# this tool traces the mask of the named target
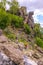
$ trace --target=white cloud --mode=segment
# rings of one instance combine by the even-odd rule
[[[17,0],[17,1],[22,3],[23,2],[36,2],[36,0]]]
[[[43,27],[43,23],[39,23],[41,24],[41,27]]]
[[[39,22],[38,18],[36,17],[39,15],[43,16],[43,12],[40,10],[36,9],[34,12],[34,16],[33,16],[35,21],[38,22]]]
[[[37,8],[34,12],[33,18],[34,18],[35,23],[40,23],[43,28],[43,23],[40,21],[39,20],[37,17],[39,15],[43,16],[43,11],[38,9]]]
[[[30,0],[30,2],[36,2],[36,0]]]
[[[22,5],[27,7],[28,11],[29,10],[35,9],[33,10],[38,9],[43,9],[43,0],[18,0],[19,4],[20,2],[21,7]]]
[[[24,0],[18,0],[18,2],[24,2]]]

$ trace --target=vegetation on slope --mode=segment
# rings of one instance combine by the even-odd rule
[[[37,45],[43,48],[43,40],[38,37],[36,37],[36,41]]]
[[[30,33],[34,33],[34,35],[33,35],[35,39],[36,42],[35,42],[38,46],[43,47],[43,31],[41,30],[43,30],[40,26],[40,24],[36,24],[38,23],[34,24],[34,30],[33,28],[31,32],[31,28],[26,22],[24,25],[23,19],[24,21],[23,17],[17,15],[19,10],[19,6],[17,1],[15,0],[11,0],[11,2],[10,2],[6,0],[1,0],[0,5],[0,29],[4,29],[3,30],[9,27],[9,26],[13,28],[11,29],[16,28],[17,29],[18,28],[22,28],[24,32],[28,35],[30,35],[31,38],[31,35]],[[13,32],[7,31],[9,32],[6,31],[5,33],[7,37],[11,39],[12,40],[13,39],[14,41],[16,37],[17,36],[12,33]],[[7,12],[6,7],[6,2],[10,7],[8,11]],[[18,40],[21,41],[25,43],[25,40],[23,39]],[[4,6],[3,7],[3,5],[4,5]],[[33,40],[33,41],[34,41],[35,40]],[[32,43],[31,42],[31,44],[32,44]],[[31,39],[31,40],[32,40],[32,39]]]

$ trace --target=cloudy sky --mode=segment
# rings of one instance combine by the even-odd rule
[[[27,7],[27,11],[34,11],[34,15],[33,18],[34,16],[34,21],[40,23],[43,28],[43,0],[18,0],[18,1],[21,7],[22,6],[26,6]]]

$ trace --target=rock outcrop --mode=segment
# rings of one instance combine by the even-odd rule
[[[28,23],[30,27],[33,28],[34,28],[34,19],[33,18],[34,12],[32,11],[33,12],[29,12],[28,16],[27,25]]]
[[[19,15],[24,18],[24,23],[27,23],[33,30],[34,26],[34,21],[33,17],[34,13],[35,12],[31,11],[27,14],[26,7],[21,7],[19,11]]]
[[[26,12],[26,7],[22,6],[19,10],[19,14],[21,17],[25,17],[27,10]]]

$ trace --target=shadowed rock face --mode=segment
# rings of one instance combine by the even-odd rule
[[[28,15],[25,16],[24,23],[27,23],[33,30],[34,26],[34,19],[33,18],[34,12],[29,12]]]
[[[33,14],[34,16],[34,14],[33,10],[32,12],[29,12],[29,17],[31,20],[32,16]]]
[[[31,28],[34,28],[34,19],[33,18],[34,12],[29,12],[28,17],[27,23],[28,23]]]

